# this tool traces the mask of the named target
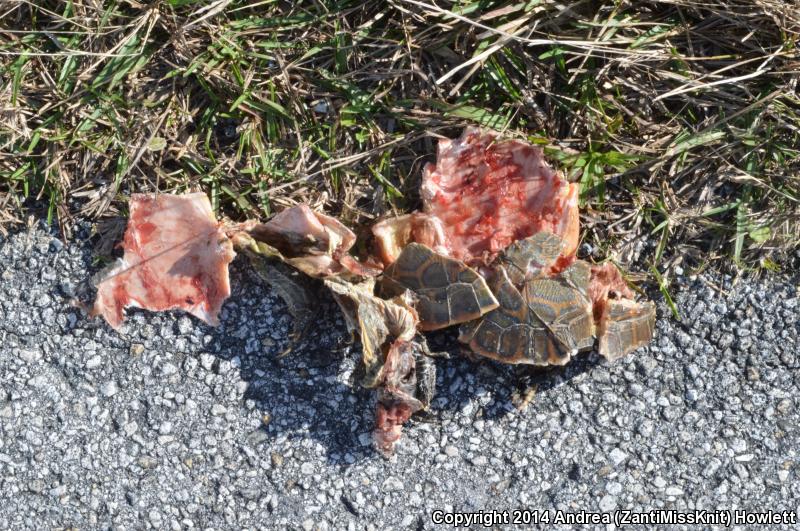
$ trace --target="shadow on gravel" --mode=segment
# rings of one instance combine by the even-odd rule
[[[374,426],[375,393],[354,383],[352,375],[361,356],[361,342],[351,344],[337,305],[326,290],[322,288],[319,299],[319,312],[316,323],[305,338],[296,344],[291,352],[284,356],[278,355],[288,343],[286,335],[265,338],[271,348],[246,349],[237,335],[229,330],[247,326],[247,317],[235,310],[229,312],[220,329],[206,328],[213,339],[207,350],[223,360],[238,357],[241,378],[248,383],[243,399],[253,400],[261,412],[269,416],[269,421],[250,437],[255,442],[281,437],[302,440],[311,437],[325,447],[329,464],[343,466],[378,455],[372,444],[371,432]],[[510,366],[466,357],[454,330],[428,334],[429,343],[433,351],[449,353],[451,359],[437,359],[437,389],[431,408],[414,416],[407,426],[420,422],[438,425],[445,416],[451,416],[476,399],[476,393],[489,392],[490,400],[477,411],[476,416],[488,420],[503,417],[513,411],[512,394],[521,387],[536,386],[532,407],[541,401],[546,402],[551,391],[596,366],[599,358],[596,354],[580,355],[565,367],[546,369]],[[238,306],[245,297],[270,297],[271,312],[279,316],[285,330],[291,329],[292,321],[286,307],[259,278],[244,260],[236,259],[231,272],[233,292],[227,305]],[[471,385],[463,385],[468,377]]]
[[[262,426],[247,437],[252,446],[281,437],[299,441],[312,438],[324,446],[330,464],[344,466],[376,456],[371,435],[374,424],[375,397],[372,391],[350,383],[361,353],[360,342],[351,344],[338,307],[326,290],[320,292],[318,319],[307,336],[286,356],[277,356],[287,347],[292,320],[283,302],[263,283],[245,260],[236,259],[231,268],[232,295],[224,306],[221,326],[214,328],[192,318],[192,326],[211,339],[202,349],[220,360],[233,362],[247,386],[242,400],[251,401],[266,421]],[[436,395],[429,411],[416,415],[408,425],[427,423],[435,426],[476,400],[477,395],[487,395],[473,415],[477,419],[498,419],[514,411],[513,394],[522,387],[536,386],[535,396],[529,407],[545,410],[554,407],[547,398],[551,391],[595,367],[600,359],[596,354],[580,355],[565,367],[546,369],[521,368],[465,357],[454,330],[428,334],[431,350],[448,352],[451,359],[437,359],[437,384]],[[74,243],[80,248],[80,259],[85,267],[86,277],[77,283],[60,282],[51,294],[67,304],[76,299],[89,303],[95,297],[91,279],[104,267],[95,260],[96,237],[91,237],[87,226],[75,232]],[[85,325],[88,317],[79,314],[78,321]],[[176,325],[179,312],[172,312]],[[153,322],[148,312],[146,321]],[[106,326],[98,320],[97,327]]]
[[[252,400],[265,419],[264,424],[247,438],[254,444],[283,436],[290,440],[311,438],[323,445],[330,463],[344,465],[373,455],[372,447],[362,445],[363,434],[370,431],[373,403],[371,391],[348,385],[348,376],[355,367],[355,356],[361,354],[358,345],[348,345],[349,337],[335,302],[325,289],[320,294],[317,320],[302,340],[296,343],[287,355],[280,355],[289,345],[288,333],[294,324],[286,306],[258,276],[245,260],[237,257],[231,268],[232,295],[225,305],[221,327],[206,327],[207,333],[214,338],[206,350],[221,359],[230,360],[238,358],[240,378],[248,383],[242,399]],[[261,301],[276,322],[265,326],[247,314],[247,302],[251,300]],[[251,327],[263,329],[257,335],[258,345],[248,345],[238,332]]]
[[[281,358],[275,355],[287,346],[291,318],[285,306],[258,277],[245,260],[237,258],[231,268],[232,295],[225,303],[219,327],[214,328],[192,317],[190,334],[206,339],[203,346],[185,355],[199,358],[201,351],[212,355],[217,359],[208,370],[219,373],[222,359],[232,363],[247,386],[243,394],[242,407],[249,399],[267,420],[258,431],[248,435],[248,443],[254,446],[281,436],[299,439],[313,438],[323,444],[331,463],[349,463],[373,455],[372,446],[362,444],[363,434],[371,432],[373,400],[371,391],[348,387],[340,376],[342,364],[355,367],[355,356],[361,352],[357,347],[347,345],[347,334],[335,303],[327,293],[321,294],[319,323],[293,352]],[[111,345],[125,353],[143,339],[142,325],[158,331],[165,326],[172,328],[171,339],[154,336],[154,348],[173,352],[172,340],[182,335],[177,324],[182,312],[167,312],[161,315],[137,309],[128,309],[126,323],[136,329],[126,334],[115,332],[98,317],[92,318],[79,308],[78,300],[88,310],[96,294],[94,282],[111,260],[99,260],[99,256],[111,251],[114,257],[122,254],[111,246],[105,251],[97,249],[106,239],[101,235],[92,234],[89,223],[76,223],[69,247],[69,260],[76,272],[45,282],[51,286],[47,292],[61,308],[72,306],[68,311],[72,319],[59,332],[67,335],[77,328],[106,346]],[[35,220],[29,226],[17,225],[6,236],[0,235],[0,246],[12,238],[23,243],[14,247],[13,261],[27,260],[32,246],[50,246],[52,252],[62,253],[65,245],[56,227],[46,225],[43,220]],[[81,379],[81,368],[76,365],[65,370],[76,371],[75,377]],[[42,230],[50,236],[49,240],[40,236]],[[24,264],[35,269],[42,264]],[[219,392],[212,386],[210,394]]]

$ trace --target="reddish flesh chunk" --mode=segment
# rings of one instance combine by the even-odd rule
[[[565,240],[564,257],[573,255],[577,247],[579,227],[577,186],[566,181],[547,165],[540,149],[524,142],[513,140],[497,140],[495,135],[469,128],[457,140],[440,140],[436,165],[427,165],[424,171],[421,191],[425,213],[441,222],[450,256],[473,265],[480,263],[488,264],[509,244],[543,230],[549,230]]]
[[[607,313],[606,310],[609,298],[620,299],[634,299],[634,294],[628,286],[617,267],[613,263],[607,262],[601,265],[592,266],[591,271],[591,278],[588,291],[589,296],[592,302],[594,319],[596,324],[600,325],[603,316]]]
[[[386,454],[392,453],[395,443],[402,437],[402,425],[410,418],[414,411],[406,404],[400,403],[386,405],[378,402],[376,414],[376,426],[373,435],[375,444],[378,449]]]
[[[231,243],[219,227],[205,193],[195,193],[181,196],[165,195],[133,195],[130,202],[130,217],[123,244],[124,256],[98,285],[97,298],[91,314],[102,315],[114,329],[122,325],[124,307],[135,306],[155,311],[180,308],[213,325],[218,323],[217,316],[223,302],[230,294],[228,267],[235,255]]]
[[[566,269],[576,261],[576,257],[573,250],[573,253],[568,255],[562,254],[550,268],[548,272],[548,276],[552,277],[557,275]]]

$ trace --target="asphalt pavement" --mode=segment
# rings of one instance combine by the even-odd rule
[[[568,367],[530,373],[537,390],[526,410],[518,411],[511,401],[521,373],[511,367],[464,358],[452,333],[431,336],[432,349],[451,351],[452,360],[438,360],[437,395],[430,412],[410,421],[394,456],[387,460],[372,449],[374,394],[350,385],[359,350],[351,344],[334,302],[321,292],[319,323],[291,355],[277,357],[287,346],[292,321],[283,303],[260,280],[245,261],[237,258],[232,267],[233,294],[223,308],[220,327],[213,328],[178,312],[157,314],[133,309],[121,332],[85,315],[71,300],[91,297],[89,278],[97,270],[86,226],[66,245],[40,224],[0,238],[0,529],[114,528],[207,529],[453,529],[452,525],[434,523],[470,517],[476,530],[493,518],[496,528],[512,528],[515,517],[526,528],[573,519],[600,521],[584,528],[608,528],[605,518],[704,518],[702,525],[675,525],[668,528],[707,529],[710,519],[741,518],[740,529],[753,529],[757,512],[789,529],[800,508],[800,411],[800,295],[796,275],[748,280],[713,274],[681,277],[672,290],[682,319],[675,320],[658,294],[657,334],[652,344],[611,365],[592,352],[578,356]]]

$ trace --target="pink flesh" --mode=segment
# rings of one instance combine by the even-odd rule
[[[391,454],[394,448],[394,444],[402,437],[402,425],[408,421],[411,416],[414,412],[407,404],[401,403],[386,405],[382,403],[378,403],[376,413],[376,426],[373,433],[373,436],[376,447],[385,454]]]
[[[601,265],[595,265],[591,267],[591,277],[588,290],[589,296],[592,302],[595,322],[599,325],[606,312],[606,308],[609,298],[622,299],[634,299],[634,294],[628,286],[621,274],[619,269],[611,262],[607,262]]]
[[[224,301],[230,294],[228,266],[235,256],[231,243],[220,229],[204,193],[181,195],[133,195],[130,202],[130,217],[123,244],[124,256],[98,285],[98,294],[91,314],[103,316],[113,328],[118,328],[124,319],[124,307],[135,306],[155,311],[180,308],[213,325],[218,323],[218,313]]]
[[[566,181],[547,165],[540,148],[515,140],[496,140],[495,135],[468,128],[458,140],[440,140],[436,165],[425,166],[421,190],[425,213],[441,222],[450,256],[473,265],[480,263],[489,264],[507,245],[543,230],[548,230],[565,239],[564,258],[573,255],[578,245],[579,227],[577,186]]]

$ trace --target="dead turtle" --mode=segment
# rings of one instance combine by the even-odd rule
[[[396,260],[383,272],[382,285],[386,295],[410,289],[416,296],[421,329],[429,331],[461,323],[459,339],[476,353],[504,363],[540,365],[564,365],[576,352],[591,349],[599,335],[599,353],[609,359],[615,359],[645,344],[651,339],[655,318],[654,305],[621,298],[620,290],[592,289],[592,282],[608,281],[605,277],[593,281],[593,266],[584,261],[574,260],[566,266],[559,262],[563,249],[563,241],[552,232],[542,231],[508,246],[483,273],[491,282],[486,282],[482,274],[462,262],[442,255],[422,244],[414,243],[407,245]],[[606,272],[606,265],[598,269]]]
[[[579,239],[578,184],[568,182],[546,164],[541,148],[516,140],[499,140],[496,134],[468,128],[459,139],[440,141],[436,164],[425,166],[421,188],[422,211],[383,220],[372,226],[376,254],[358,260],[351,252],[357,236],[340,222],[301,204],[284,210],[266,222],[217,222],[207,198],[194,194],[182,198],[164,195],[132,197],[130,222],[125,237],[125,257],[101,284],[93,312],[101,314],[115,327],[121,324],[124,306],[133,305],[156,310],[180,307],[213,324],[225,297],[230,293],[227,267],[236,249],[249,255],[260,275],[275,288],[295,317],[294,343],[313,324],[320,287],[327,286],[341,307],[351,334],[360,336],[362,345],[361,386],[378,390],[375,439],[380,449],[389,452],[407,418],[430,404],[435,381],[435,365],[422,332],[460,324],[460,339],[478,354],[508,364],[563,365],[576,353],[597,346],[599,354],[613,360],[648,342],[654,333],[654,304],[637,301],[615,264],[592,265],[574,258]]]

